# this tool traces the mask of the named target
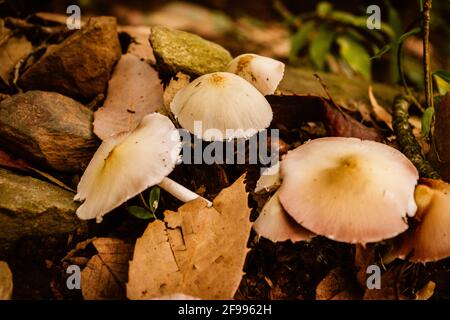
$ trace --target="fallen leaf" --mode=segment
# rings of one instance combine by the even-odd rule
[[[162,99],[163,89],[157,72],[147,64],[134,55],[130,54],[126,54],[121,57],[118,63],[109,82],[108,93],[103,107],[96,111],[94,117],[94,133],[103,140],[113,135],[134,130],[145,115],[157,111],[162,105]]]
[[[124,243],[122,240],[110,238],[98,238],[92,241],[92,242],[98,253],[90,259],[87,265],[81,274],[81,288],[83,296],[85,300],[98,300],[117,299],[125,297],[125,284],[127,280],[128,263],[132,255],[132,245]]]
[[[377,120],[384,122],[393,132],[392,121],[392,116],[388,111],[387,113],[386,109],[379,105],[378,101],[373,93],[372,86],[369,86],[368,91],[369,98],[372,106],[373,112]]]
[[[320,121],[324,123],[329,135],[339,137],[352,137],[369,140],[378,141],[382,141],[383,137],[377,130],[367,127],[353,118],[342,110],[338,109],[330,103],[330,101],[319,96],[311,95],[270,95],[266,97],[272,108],[274,115],[271,125],[282,130],[288,130],[301,127],[302,123]]]
[[[367,288],[363,296],[363,300],[404,300],[407,298],[398,292],[398,282],[401,271],[402,266],[394,266],[383,273],[380,280],[381,288],[379,289],[375,288],[371,289]]]
[[[25,36],[15,37],[10,34],[10,30],[0,25],[0,46],[0,78],[6,85],[10,86],[10,76],[19,61],[29,55],[32,51],[32,47],[31,43],[27,40]],[[0,21],[0,24],[3,24],[3,21]]]
[[[203,299],[232,299],[237,289],[243,275],[243,267],[248,250],[246,246],[251,228],[251,224],[249,220],[248,195],[245,191],[244,176],[242,176],[231,186],[222,190],[214,200],[212,208],[207,208],[207,204],[203,200],[199,199],[189,202],[180,207],[178,212],[165,211],[165,221],[157,220],[149,225],[143,235],[136,243],[133,259],[130,263],[129,274],[129,281],[127,285],[127,298],[132,299],[150,299],[182,292],[184,294]]]
[[[170,105],[177,92],[182,89],[189,84],[190,80],[190,76],[187,75],[181,72],[178,72],[175,77],[171,79],[163,94],[163,102],[164,108],[168,111],[166,112],[170,112]]]
[[[433,281],[429,281],[425,286],[415,293],[415,300],[428,300],[433,296],[436,285]]]
[[[331,270],[324,279],[320,282],[316,288],[316,300],[354,300],[359,298],[355,290],[355,284],[352,282],[355,281],[351,278],[351,274],[340,267]]]
[[[152,64],[156,64],[156,60],[149,42],[150,30],[149,26],[141,25],[137,26],[131,25],[133,26],[118,26],[118,31],[126,33],[132,38],[131,42],[128,47],[127,53],[133,54],[148,63]]]
[[[371,140],[380,142],[383,141],[383,136],[374,129],[373,128],[369,128],[359,122],[347,114],[339,110],[330,104],[326,101],[324,101],[325,109],[325,124],[328,132],[330,136],[339,137],[351,137],[358,138],[364,140]]]
[[[10,300],[12,295],[13,287],[13,279],[11,271],[9,268],[7,263],[3,261],[0,261],[0,300]]]

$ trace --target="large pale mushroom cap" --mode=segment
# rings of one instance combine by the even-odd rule
[[[402,244],[397,253],[399,257],[404,258],[408,257],[409,260],[416,262],[426,262],[435,261],[446,258],[450,256],[450,185],[440,180],[426,179],[421,179],[415,191],[415,197],[418,208],[415,219],[419,221],[417,226],[409,230],[402,237]]]
[[[75,200],[86,200],[77,210],[78,217],[82,219],[91,219],[96,218],[99,223],[104,215],[149,187],[159,183],[173,170],[181,149],[180,137],[178,132],[168,117],[156,113],[145,116],[141,123],[133,132],[114,136],[105,140],[94,155],[79,183],[78,190]]]
[[[227,67],[227,71],[237,74],[252,84],[264,95],[273,94],[283,77],[285,67],[284,63],[274,59],[254,54],[242,54],[231,61]]]
[[[418,177],[418,172],[412,163],[400,152],[393,148],[381,143],[353,138],[321,138],[309,142],[289,152],[281,164],[282,184],[279,191],[279,199],[286,211],[301,225],[315,233],[338,241],[364,244],[394,237],[407,229],[406,216],[413,216],[417,210],[414,198],[414,190]]]
[[[206,141],[223,140],[238,138],[246,138],[268,127],[272,119],[272,110],[270,104],[258,90],[242,78],[231,73],[223,72],[217,72],[201,76],[179,91],[174,98],[171,104],[171,110],[182,127]],[[198,133],[194,129],[195,120],[201,123],[202,130]],[[227,129],[235,132],[227,134]],[[222,138],[215,136],[217,132]]]

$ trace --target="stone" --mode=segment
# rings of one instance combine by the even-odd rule
[[[159,71],[173,73],[182,72],[194,77],[205,74],[225,70],[228,64],[232,59],[231,55],[226,49],[215,43],[206,40],[196,35],[186,32],[160,26],[155,26],[151,28],[150,42],[153,49]]]
[[[57,45],[49,46],[43,56],[34,64],[25,71],[19,79],[19,86],[27,90],[35,90],[54,91],[78,99],[92,99],[99,94],[104,92],[114,65],[121,55],[121,49],[118,36],[116,19],[112,17],[97,17],[91,19],[79,30]]]
[[[53,92],[29,91],[28,92],[15,95],[0,102],[0,143],[5,150],[30,162],[59,171],[68,172],[79,172],[85,168],[99,145],[99,141],[95,136],[92,128],[93,112],[71,98]]]
[[[46,236],[70,233],[82,226],[86,223],[79,219],[75,213],[78,206],[73,200],[73,193],[62,189],[52,184],[27,176],[23,176],[16,174],[4,169],[0,169],[0,251],[5,250],[14,242],[25,236]]]

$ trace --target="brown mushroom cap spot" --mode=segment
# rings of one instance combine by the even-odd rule
[[[418,177],[417,169],[401,152],[384,144],[352,138],[336,138],[332,137],[313,140],[289,152],[281,164],[282,185],[279,190],[279,199],[284,208],[299,224],[317,234],[322,235],[334,240],[351,243],[363,243],[374,242],[394,237],[407,229],[406,214],[413,215],[416,210],[414,199],[414,190]]]
[[[209,80],[214,86],[221,87],[223,86],[225,81],[226,81],[226,78],[221,75],[222,74],[216,73],[214,74],[212,74]]]
[[[415,191],[415,197],[418,208],[417,214],[415,218],[418,222],[417,225],[401,236],[400,245],[396,251],[396,255],[401,258],[408,258],[408,260],[416,262],[426,262],[435,261],[450,257],[450,184],[440,180],[426,179],[421,179]]]

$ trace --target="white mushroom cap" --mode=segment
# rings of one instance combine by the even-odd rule
[[[205,141],[225,140],[237,138],[247,138],[268,127],[273,117],[271,106],[258,90],[242,78],[231,73],[223,72],[217,72],[201,76],[179,91],[171,103],[171,109],[181,126]],[[201,122],[201,130],[195,130],[195,121]],[[230,133],[226,129],[235,131]],[[219,137],[215,136],[217,132]]]
[[[253,225],[253,229],[261,236],[274,242],[290,240],[294,242],[309,240],[316,235],[299,225],[285,212],[280,203],[278,197],[278,192],[276,192],[266,203],[262,209],[260,214]]]
[[[401,244],[397,252],[397,256],[416,262],[426,262],[435,261],[450,257],[450,184],[444,182],[440,180],[426,179],[421,179],[415,191],[415,197],[418,208],[415,220],[419,221],[417,226],[410,229],[405,234],[401,236]]]
[[[282,185],[279,190],[279,199],[286,211],[301,225],[315,233],[338,241],[364,244],[394,237],[407,229],[406,216],[413,216],[417,210],[414,198],[414,190],[418,177],[418,172],[412,163],[399,151],[382,143],[351,138],[338,138],[332,137],[313,140],[289,152],[281,164]]]
[[[173,170],[181,149],[180,136],[170,119],[160,114],[154,113],[144,117],[139,126],[131,133],[120,134],[104,140],[93,157],[80,181],[77,194],[75,200],[86,200],[77,210],[78,217],[82,219],[91,219],[96,218],[99,223],[103,216],[129,199],[135,196],[149,187],[159,183]]]
[[[285,67],[284,63],[274,59],[254,54],[242,54],[231,61],[227,67],[227,71],[238,75],[248,81],[260,91],[264,95],[269,95],[274,93],[283,77]]]

